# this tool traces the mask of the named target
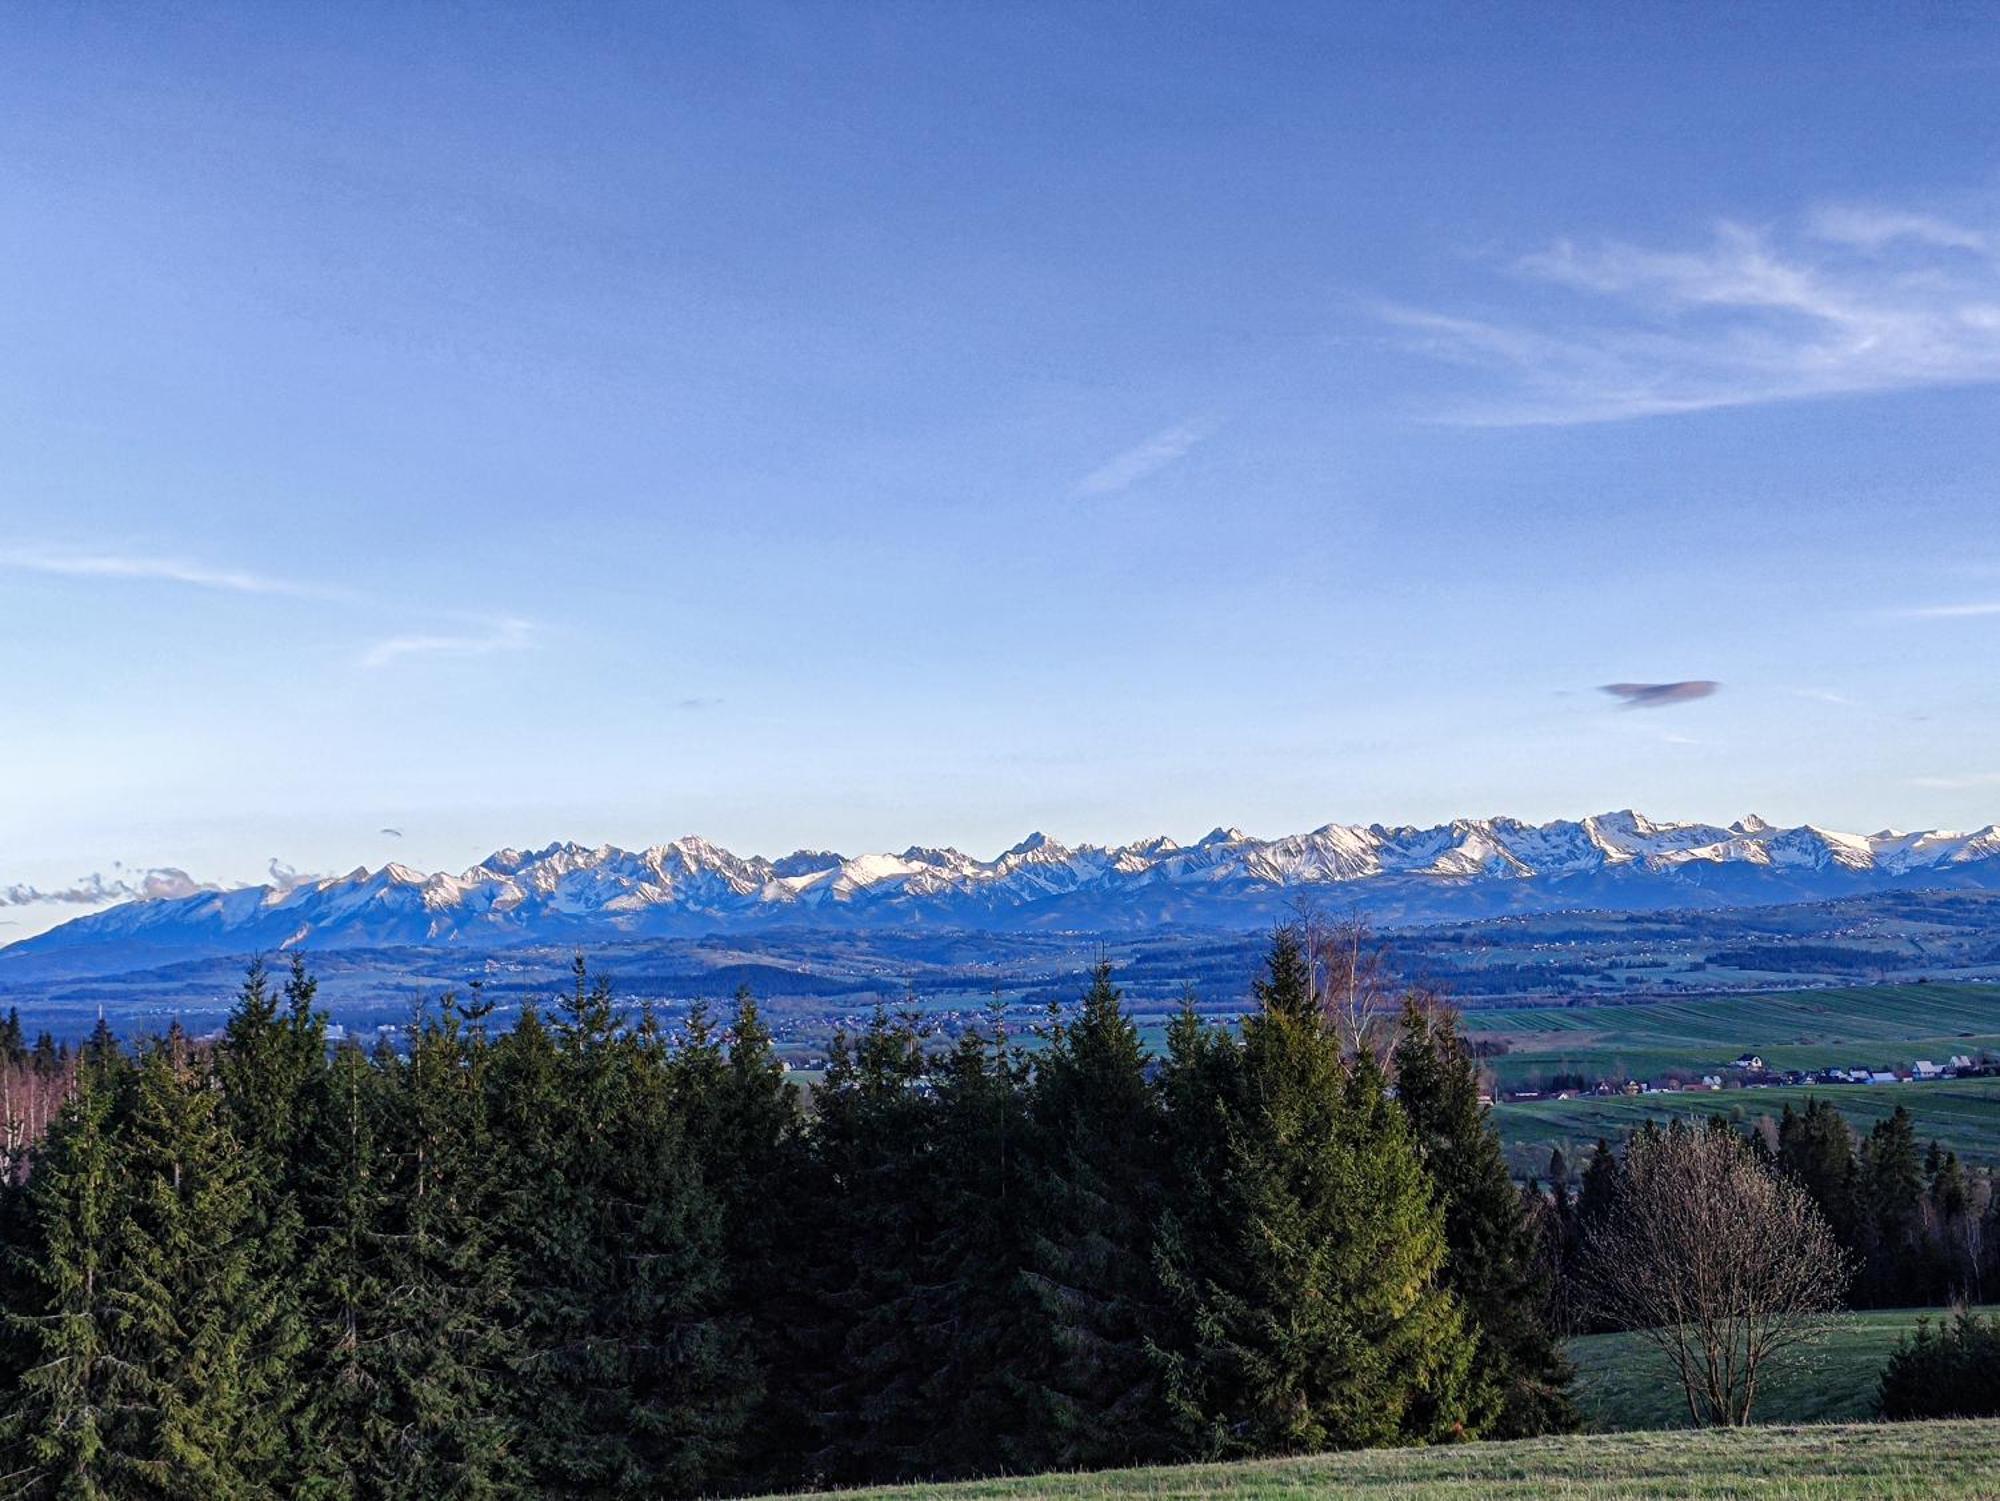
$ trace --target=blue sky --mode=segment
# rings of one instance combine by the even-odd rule
[[[558,837],[645,845],[695,830],[745,852],[950,842],[986,854],[1038,826],[1071,840],[1509,813],[1536,819],[1634,805],[1656,815],[1959,828],[2000,817],[2000,15],[1871,7],[1118,6],[354,6],[11,7],[0,24],[0,874],[11,938],[81,909],[34,899],[94,875],[116,890],[168,865],[220,883],[399,859],[427,869]],[[1600,684],[1715,679],[1713,696],[1631,710]]]

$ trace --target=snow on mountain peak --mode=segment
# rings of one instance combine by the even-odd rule
[[[1162,835],[1117,847],[1065,846],[1038,831],[990,859],[914,844],[899,855],[800,850],[777,860],[741,856],[694,835],[640,851],[557,842],[529,852],[505,847],[462,873],[424,873],[398,863],[295,886],[272,885],[134,902],[92,914],[12,946],[13,953],[146,941],[156,950],[452,942],[579,941],[585,932],[638,935],[712,932],[759,921],[1116,927],[1181,913],[1175,920],[1268,921],[1301,888],[1343,887],[1330,901],[1345,906],[1378,898],[1390,911],[1451,916],[1537,906],[1628,907],[1802,900],[1895,884],[2000,885],[2000,829],[1849,834],[1805,824],[1781,829],[1752,814],[1727,825],[1654,821],[1627,809],[1535,825],[1504,815],[1427,827],[1327,824],[1309,833],[1262,840],[1222,826],[1188,847]]]

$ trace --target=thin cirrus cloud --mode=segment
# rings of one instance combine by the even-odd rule
[[[0,549],[0,568],[62,577],[164,582],[202,589],[247,594],[331,599],[343,597],[338,591],[254,571],[211,566],[180,558],[115,552],[16,547]]]
[[[361,655],[360,666],[378,669],[412,658],[429,657],[477,657],[529,649],[534,643],[534,624],[526,619],[508,617],[483,623],[473,629],[454,633],[421,633],[392,636],[375,642]]]
[[[1948,620],[2000,616],[2000,601],[1980,601],[1974,602],[1912,607],[1893,612],[1898,618]]]
[[[1958,791],[1969,790],[2000,785],[2000,771],[1957,775],[1918,776],[1910,779],[1910,785],[1924,789]]]
[[[1533,313],[1480,318],[1435,308],[1383,307],[1380,313],[1418,354],[1473,370],[1489,380],[1491,391],[1437,417],[1451,423],[1499,426],[1580,424],[1821,397],[2000,381],[2000,238],[1982,228],[1902,209],[1848,205],[1822,208],[1789,225],[1758,227],[1726,222],[1692,247],[1660,248],[1608,240],[1587,244],[1565,239],[1512,263],[1513,282],[1534,294]]]
[[[176,556],[53,547],[0,547],[0,569],[75,579],[165,583],[210,591],[354,603],[360,598],[349,591],[250,570],[209,565]],[[378,639],[361,654],[361,665],[374,668],[413,656],[479,656],[525,648],[532,644],[533,622],[510,617],[478,623],[475,629],[453,632],[415,632]]]
[[[1080,497],[1095,497],[1119,493],[1180,461],[1199,444],[1212,435],[1212,423],[1190,420],[1157,432],[1135,446],[1116,455],[1077,482],[1073,492]]]
[[[1650,683],[1624,682],[1601,685],[1601,691],[1620,699],[1624,708],[1631,709],[1664,707],[1694,701],[1713,695],[1721,685],[1714,680],[1681,680]]]

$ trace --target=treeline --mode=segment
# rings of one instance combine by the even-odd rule
[[[0,1023],[0,1177],[14,1179],[24,1170],[28,1153],[58,1114],[72,1087],[75,1061],[68,1043],[59,1043],[45,1030],[30,1045],[17,1009],[11,1009]]]
[[[685,1495],[1526,1434],[1573,1427],[1565,1364],[1550,1330],[1551,1258],[1479,1107],[1476,1065],[1448,1015],[1413,1002],[1380,1048],[1341,1021],[1303,935],[1280,931],[1241,1031],[1179,1016],[1164,1059],[1149,1058],[1105,966],[1078,1008],[1025,1049],[995,1024],[934,1053],[913,1017],[884,1014],[838,1044],[807,1114],[746,994],[724,1027],[700,1012],[672,1039],[648,1009],[625,1015],[579,965],[574,993],[498,1035],[477,995],[426,1008],[398,1048],[329,1047],[305,969],[276,989],[255,969],[219,1043],[200,1049],[176,1032],[127,1054],[101,1033],[75,1060],[75,1093],[0,1204],[5,1239],[0,1491],[28,1497],[573,1497]]]
[[[1801,1111],[1786,1103],[1781,1117],[1753,1122],[1742,1132],[1753,1155],[1802,1188],[1822,1215],[1854,1270],[1844,1301],[1857,1309],[1980,1303],[2000,1282],[2000,1200],[1987,1173],[1967,1173],[1954,1152],[1935,1140],[1921,1146],[1908,1111],[1900,1105],[1865,1134],[1856,1131],[1833,1104],[1809,1095]],[[1578,1288],[1573,1268],[1591,1226],[1616,1213],[1625,1182],[1621,1155],[1601,1140],[1580,1175],[1556,1151],[1550,1163],[1552,1235],[1563,1272],[1558,1281],[1566,1328],[1604,1327]],[[1723,1116],[1709,1116],[1708,1129],[1736,1132]],[[1650,1121],[1639,1134],[1659,1131]]]

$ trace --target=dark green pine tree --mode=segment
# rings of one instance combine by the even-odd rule
[[[1161,1322],[1163,1297],[1151,1259],[1152,1230],[1160,1212],[1164,1122],[1158,1097],[1147,1081],[1147,1057],[1107,961],[1097,965],[1076,1017],[1052,1024],[1045,1048],[1036,1056],[1028,1104],[1031,1125],[1024,1280],[1030,1299],[1025,1318],[1032,1341],[1023,1369],[1030,1400],[1031,1465],[1038,1469],[1088,1469],[1143,1462],[1169,1453],[1171,1444],[1149,1341]]]
[[[1412,998],[1406,1003],[1395,1056],[1397,1097],[1443,1210],[1447,1253],[1442,1281],[1461,1301],[1479,1339],[1473,1365],[1470,1427],[1487,1436],[1511,1438],[1574,1430],[1578,1418],[1567,1389],[1573,1374],[1551,1326],[1547,1262],[1479,1096],[1478,1067],[1459,1034],[1453,1014]]]
[[[1608,1140],[1600,1137],[1582,1176],[1573,1212],[1580,1230],[1586,1231],[1614,1212],[1623,1183],[1623,1171],[1619,1158]]]
[[[756,1438],[739,1453],[742,1472],[751,1483],[780,1487],[792,1482],[812,1445],[810,1359],[802,1342],[811,1324],[809,1237],[804,1217],[809,1175],[799,1088],[789,1081],[751,991],[741,987],[725,1034],[717,1037],[704,1009],[698,1006],[672,1065],[675,1105],[703,1181],[719,1201],[725,1287],[719,1313],[743,1334],[761,1395],[746,1427]]]
[[[253,1245],[259,1279],[271,1290],[275,1306],[256,1359],[271,1376],[264,1412],[281,1424],[288,1436],[279,1451],[288,1465],[286,1484],[297,1484],[297,1458],[306,1452],[293,1420],[306,1388],[296,1365],[309,1344],[302,1263],[307,1259],[302,1193],[308,1157],[320,1145],[313,1137],[319,1078],[326,1066],[326,1019],[314,1006],[316,983],[295,951],[281,1001],[273,995],[261,960],[252,965],[224,1031],[216,1062],[229,1115],[246,1156],[253,1193]]]
[[[1877,1122],[1864,1142],[1858,1167],[1860,1235],[1866,1259],[1857,1287],[1862,1299],[1874,1306],[1896,1306],[1913,1298],[1918,1292],[1924,1188],[1922,1161],[1916,1141],[1913,1122],[1906,1108],[1899,1104],[1889,1118]]]
[[[375,1065],[356,1043],[341,1043],[328,1066],[312,1079],[305,1105],[307,1121],[299,1179],[299,1199],[303,1221],[300,1314],[305,1345],[297,1364],[302,1381],[291,1417],[296,1446],[292,1492],[305,1501],[343,1501],[410,1493],[391,1458],[401,1445],[408,1406],[399,1398],[390,1277],[394,1269],[387,1235],[395,1160],[379,1136],[392,1118],[392,1091],[400,1084],[402,1064],[389,1052]]]
[[[405,1057],[377,1055],[385,1074],[373,1136],[380,1146],[380,1217],[372,1235],[380,1256],[375,1285],[381,1294],[360,1340],[371,1439],[361,1450],[360,1494],[372,1497],[499,1496],[517,1493],[524,1482],[511,1374],[517,1357],[514,1271],[500,1238],[503,1203],[500,1167],[487,1117],[489,1049],[481,1027],[448,995],[412,1020]]]
[[[819,1442],[807,1465],[807,1478],[826,1484],[918,1477],[935,1417],[923,1391],[935,1361],[922,1309],[930,1251],[939,1230],[931,1175],[934,1171],[936,1110],[921,1033],[912,1014],[892,1018],[880,1006],[859,1038],[836,1037],[816,1104],[817,1181],[812,1198],[823,1230],[815,1280],[814,1366],[819,1394],[813,1418]]]
[[[291,1371],[269,1351],[276,1291],[258,1254],[257,1161],[237,1140],[209,1063],[195,1058],[178,1026],[142,1055],[117,1141],[127,1184],[127,1211],[112,1238],[108,1291],[115,1345],[123,1377],[110,1434],[116,1487],[123,1495],[218,1500],[268,1494],[284,1437],[277,1404]]]
[[[933,1198],[937,1232],[926,1248],[922,1291],[914,1303],[932,1364],[922,1389],[933,1423],[915,1467],[927,1477],[971,1476],[1029,1468],[1037,1457],[1016,1439],[1028,1428],[1029,1392],[1020,1375],[1026,1354],[1028,1301],[1022,1279],[1025,1263],[1025,1062],[1009,1038],[998,1000],[983,1026],[968,1028],[936,1071],[934,1166],[924,1189]]]
[[[7,1246],[9,1293],[5,1319],[10,1352],[20,1374],[7,1391],[0,1421],[0,1448],[9,1495],[91,1501],[117,1496],[107,1429],[131,1389],[119,1353],[117,1310],[113,1307],[115,1248],[128,1209],[116,1129],[130,1070],[115,1064],[81,1068],[73,1091],[38,1150],[20,1207],[17,1238]]]
[[[1787,1102],[1778,1124],[1777,1167],[1798,1183],[1818,1206],[1841,1243],[1850,1249],[1859,1249],[1857,1215],[1858,1167],[1852,1131],[1836,1107],[1816,1096],[1808,1096],[1803,1111],[1797,1111]]]
[[[551,1035],[538,1024],[511,1042],[505,1080],[527,1092],[503,1106],[503,1131],[512,1161],[528,1152],[541,1158],[542,1202],[518,1198],[509,1233],[522,1269],[524,1430],[537,1493],[552,1496],[692,1495],[731,1474],[743,1421],[758,1392],[740,1331],[724,1310],[726,1290],[719,1203],[703,1184],[675,1103],[669,1049],[649,1015],[634,1028],[620,1025],[606,983],[591,984],[579,961],[575,989]]]
[[[1161,1274],[1181,1319],[1165,1363],[1166,1398],[1195,1450],[1216,1455],[1271,1454],[1444,1438],[1464,1432],[1466,1386],[1476,1341],[1455,1299],[1436,1284],[1446,1256],[1442,1217],[1383,1074],[1369,1053],[1349,1060],[1317,1001],[1299,935],[1283,929],[1274,939],[1255,1013],[1244,1022],[1240,1062],[1223,1101],[1195,1113],[1221,1126],[1220,1172],[1175,1187],[1211,1205],[1199,1213],[1209,1232],[1197,1239],[1170,1226],[1162,1241]]]

